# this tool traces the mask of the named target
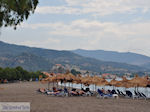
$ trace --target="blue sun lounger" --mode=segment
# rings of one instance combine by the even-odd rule
[[[102,99],[107,98],[113,98],[113,95],[111,94],[105,94],[99,89],[97,90],[98,94],[97,97],[100,98],[104,98]]]

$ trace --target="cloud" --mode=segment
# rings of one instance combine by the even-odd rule
[[[40,47],[45,48],[43,47],[50,45],[48,44],[56,45],[60,43],[61,41],[59,39],[48,37],[50,38],[45,38],[45,39],[38,41],[39,40],[34,41],[36,40],[32,41],[34,40],[26,40],[19,43],[21,44],[33,47],[37,46]]]
[[[142,35],[148,37],[150,34],[149,30],[150,28],[150,21],[138,23],[139,22],[130,23],[126,23],[108,22],[102,22],[94,20],[92,21],[86,19],[82,19],[80,20],[76,20],[71,22],[65,23],[61,22],[51,23],[47,23],[29,24],[22,24],[21,27],[24,28],[38,29],[45,28],[43,29],[48,29],[50,35],[55,35],[70,36],[91,37],[95,36],[96,37],[100,35],[108,35],[110,34],[119,38],[125,38],[137,36],[137,35],[140,36]]]
[[[150,8],[150,0],[65,0],[66,4],[67,5],[55,6],[46,6],[38,7],[36,10],[37,13],[44,14],[71,14],[75,15],[82,14],[90,14],[92,16],[102,16],[116,14],[128,13],[130,14],[139,12],[140,9],[142,13],[146,13],[149,12]]]
[[[29,28],[33,29],[34,28],[39,29],[42,31],[43,27],[48,33],[48,37],[55,37],[48,40],[44,41],[50,43],[57,43],[62,44],[62,45],[61,49],[65,49],[69,48],[74,49],[77,47],[76,44],[80,45],[81,48],[88,49],[103,49],[108,50],[113,49],[119,51],[121,51],[127,48],[132,48],[132,49],[136,48],[140,48],[145,49],[145,47],[150,47],[148,42],[150,41],[150,37],[149,39],[150,33],[149,31],[150,27],[150,21],[139,23],[127,23],[107,22],[102,22],[93,20],[93,21],[88,20],[84,19],[80,19],[82,20],[77,20],[67,23],[60,22],[52,23],[26,24],[25,27],[23,25],[22,27],[29,29]],[[72,44],[68,44],[68,43],[68,42]],[[72,43],[70,42],[73,41]]]
[[[80,14],[81,13],[80,10],[81,9],[69,7],[63,6],[44,6],[42,7],[37,7],[36,12],[36,13],[43,14]]]

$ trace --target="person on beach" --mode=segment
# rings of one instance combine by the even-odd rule
[[[80,96],[81,95],[82,95],[86,93],[83,88],[78,92]]]
[[[105,92],[105,91],[103,87],[101,90],[104,94]]]
[[[61,92],[57,90],[56,87],[53,87],[52,91],[48,91],[47,93],[48,95],[52,95],[53,94],[54,95],[59,93]]]
[[[106,92],[106,94],[112,94],[112,91],[108,89]]]
[[[73,88],[70,93],[70,94],[74,96],[78,96],[80,94],[76,91],[77,90]]]
[[[56,94],[61,92],[55,88],[57,87],[53,87],[53,92]]]

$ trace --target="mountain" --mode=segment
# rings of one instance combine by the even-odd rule
[[[78,50],[74,50],[71,52],[78,54],[82,56],[93,58],[104,61],[109,61],[121,63],[125,63],[133,65],[137,65],[142,66],[148,64],[146,63],[150,63],[150,57],[144,55],[128,52],[123,53],[119,52],[110,51],[98,50],[88,50],[76,49]],[[149,67],[150,69],[150,66]]]
[[[150,69],[150,62],[147,63],[142,65],[144,68]]]
[[[0,66],[3,67],[12,67],[21,66],[25,69],[30,71],[41,70],[49,70],[52,65],[49,61],[44,58],[31,54],[27,53],[22,53],[16,56],[11,55],[10,57],[10,55],[6,56],[0,56]],[[48,65],[50,66],[47,66]]]
[[[101,61],[96,59],[84,57],[69,51],[62,51],[47,49],[37,48],[33,47],[29,47],[11,44],[5,43],[0,41],[0,67],[11,67],[22,66],[24,69],[32,71],[40,70],[44,71],[48,71],[53,65],[58,64],[73,66],[75,65],[79,67],[83,70],[86,70],[96,72],[103,72],[120,73],[131,72],[146,71],[148,70],[142,67],[126,64],[122,63],[110,62]]]

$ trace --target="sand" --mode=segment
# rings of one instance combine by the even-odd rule
[[[95,97],[59,97],[49,96],[42,94],[37,93],[36,91],[38,88],[45,87],[46,89],[47,85],[48,84],[42,84],[39,82],[25,82],[21,83],[3,84],[0,84],[0,102],[30,102],[31,104],[31,112],[150,112],[150,100],[137,100],[121,98],[117,99],[99,99]]]

